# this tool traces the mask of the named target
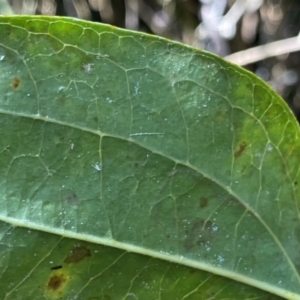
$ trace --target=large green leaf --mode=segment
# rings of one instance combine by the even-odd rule
[[[211,54],[159,38],[102,25],[64,18],[26,17],[0,17],[0,221],[0,259],[1,263],[0,296],[6,299],[119,299],[278,299],[276,295],[289,299],[300,299],[300,262],[299,191],[296,184],[300,181],[298,153],[300,149],[299,128],[287,106],[267,85],[253,75]]]

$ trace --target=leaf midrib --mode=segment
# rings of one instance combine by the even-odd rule
[[[112,247],[126,251],[151,257],[194,268],[237,281],[271,293],[286,299],[296,300],[300,300],[300,295],[291,292],[277,287],[273,285],[245,276],[235,272],[215,267],[211,265],[185,258],[182,259],[182,256],[171,254],[161,251],[155,251],[130,244],[117,241],[112,238],[103,238],[91,235],[77,233],[67,230],[48,227],[31,222],[27,220],[21,220],[10,217],[2,216],[0,215],[0,221],[8,223],[15,227],[21,227],[57,235],[63,238],[67,238],[79,240],[102,245]]]
[[[230,278],[251,285],[276,294],[282,297],[286,297],[287,291],[265,283],[258,281],[246,276],[219,268],[219,269],[207,264],[197,262],[186,258],[182,259],[177,255],[170,255],[164,254],[151,250],[145,250],[144,248],[116,241],[113,239],[103,238],[76,233],[69,231],[42,226],[28,221],[23,222],[14,218],[3,216],[0,215],[0,220],[11,224],[15,226],[25,227],[63,236],[70,238],[74,238],[90,242],[118,248],[137,253],[147,255],[185,265],[207,271],[212,273]],[[166,154],[162,152],[154,150],[140,143],[134,139],[116,135],[104,133],[99,130],[94,130],[87,127],[80,126],[40,115],[33,115],[22,113],[18,113],[6,110],[0,109],[0,113],[3,114],[27,118],[29,119],[38,120],[67,127],[73,128],[99,136],[100,138],[107,137],[118,139],[132,143],[136,145],[172,161],[177,164],[180,164],[189,168],[218,185],[237,200],[248,211],[253,214],[269,233],[283,254],[299,282],[300,282],[300,277],[293,263],[290,259],[282,244],[271,229],[254,209],[245,203],[229,188],[214,178],[187,162],[182,161],[170,156],[166,156]],[[291,299],[300,299],[298,295],[291,293]]]

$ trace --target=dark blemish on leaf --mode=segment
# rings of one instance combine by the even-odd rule
[[[214,237],[211,229],[214,225],[215,224],[210,221],[206,221],[197,219],[193,224],[191,228],[191,229],[186,231],[186,237],[184,241],[184,246],[186,251],[188,251],[192,249],[192,248],[196,246],[201,247],[205,245],[207,243],[212,241]]]
[[[58,99],[58,103],[62,106],[64,106],[66,104],[66,100],[67,100],[65,96],[60,96]]]
[[[80,201],[78,197],[75,193],[71,193],[68,197],[67,195],[66,201],[68,204],[73,205],[75,206],[79,204]]]
[[[294,185],[297,185],[297,181],[296,182],[295,180]]]
[[[12,81],[11,85],[16,91],[20,86],[21,81],[20,78],[16,77],[15,77]]]
[[[62,266],[60,264],[59,266],[55,266],[50,269],[52,270],[57,270],[62,268]]]
[[[140,165],[138,163],[134,163],[134,166],[137,167]]]
[[[200,202],[199,204],[200,208],[204,208],[207,207],[208,203],[208,199],[204,197],[201,197]]]
[[[165,236],[168,238],[170,238],[170,235],[168,234]]]
[[[56,291],[61,288],[66,281],[66,278],[62,275],[55,275],[51,277],[49,281],[47,286],[49,290]]]
[[[91,253],[89,249],[83,246],[75,246],[70,252],[68,256],[65,258],[64,262],[68,264],[69,263],[77,263],[81,261],[87,257],[91,256]]]
[[[239,145],[239,149],[234,153],[234,157],[237,158],[241,156],[246,148],[247,147],[247,143],[244,141]]]

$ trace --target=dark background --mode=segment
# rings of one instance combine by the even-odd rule
[[[224,57],[236,52],[282,40],[281,49],[285,49],[282,54],[275,56],[273,52],[267,54],[268,58],[245,65],[240,61],[235,61],[262,78],[276,90],[287,102],[300,120],[300,89],[299,85],[300,65],[300,53],[296,51],[298,47],[300,52],[300,37],[297,43],[293,42],[294,52],[290,52],[288,38],[295,37],[299,34],[300,26],[300,0],[294,0],[4,0],[10,5],[14,13],[21,14],[35,14],[69,16],[111,24],[116,26],[150,33],[161,36],[214,52]]]

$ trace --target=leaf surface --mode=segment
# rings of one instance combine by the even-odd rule
[[[103,25],[63,18],[33,17],[0,17],[0,154],[0,202],[2,275],[0,281],[2,298],[10,299],[118,299],[278,299],[256,288],[287,299],[300,299],[299,254],[299,158],[299,128],[287,105],[264,83],[253,75],[211,54],[159,38]]]

